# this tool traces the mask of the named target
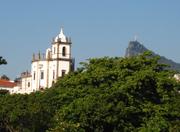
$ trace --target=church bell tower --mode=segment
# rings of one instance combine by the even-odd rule
[[[46,54],[41,54],[40,51],[38,55],[33,54],[31,66],[31,74],[25,77],[25,75],[22,79],[22,88],[21,92],[28,93],[45,89],[45,88],[49,88],[56,82],[59,77],[63,77],[64,76],[70,72],[74,70],[74,60],[71,56],[71,40],[70,38],[65,36],[63,32],[63,29],[61,28],[60,32],[53,40],[51,44],[51,47],[46,50]]]
[[[59,77],[62,77],[69,72],[73,70],[74,70],[74,59],[72,59],[71,54],[71,39],[70,37],[66,37],[64,34],[63,30],[61,27],[60,33],[53,39],[52,44],[51,52],[52,58],[51,56],[53,63],[53,76],[55,80]]]

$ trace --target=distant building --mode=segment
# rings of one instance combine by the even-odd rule
[[[17,85],[17,84],[8,80],[0,80],[0,91],[5,91],[10,93],[11,94],[15,92],[14,89]]]
[[[18,89],[17,87],[16,89],[16,93],[30,93],[36,91],[42,90],[46,88],[50,88],[57,80],[59,77],[63,77],[64,75],[69,73],[70,71],[74,70],[74,60],[71,56],[71,43],[72,45],[71,39],[65,36],[63,32],[63,29],[61,29],[60,33],[54,38],[53,39],[51,47],[47,49],[45,54],[38,53],[38,55],[33,54],[31,66],[31,72],[26,71],[21,74],[21,84]]]

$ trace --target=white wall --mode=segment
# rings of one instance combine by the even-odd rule
[[[62,70],[65,70],[66,71],[66,75],[70,70],[70,62],[68,61],[59,61],[59,76],[62,76]]]
[[[30,77],[26,77],[22,78],[21,86],[21,90],[24,91],[32,91],[32,78]],[[29,87],[28,85],[29,82]]]
[[[54,44],[52,46],[51,52],[52,50],[52,57],[53,59],[57,58],[57,53],[58,43]]]
[[[47,85],[48,77],[49,76],[47,71],[48,71],[49,66],[49,62],[44,60],[45,61],[38,61],[32,62],[32,67],[31,71],[32,77],[32,90],[35,91],[40,90],[40,88],[44,88],[43,89],[49,86]],[[43,74],[43,78],[41,78],[41,73],[42,71],[44,75]],[[35,74],[35,80],[34,77],[34,72]]]

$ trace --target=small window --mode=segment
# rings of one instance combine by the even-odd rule
[[[41,71],[41,79],[44,79],[44,73],[45,72]]]
[[[56,52],[56,48],[54,46],[54,55]]]
[[[66,72],[66,70],[62,70],[62,76],[63,78]]]
[[[55,71],[53,69],[53,79],[55,79]]]
[[[66,47],[63,47],[62,50],[62,56],[66,56]]]
[[[28,87],[30,87],[30,82],[28,82]]]
[[[35,81],[36,75],[36,73],[34,72],[33,78]]]

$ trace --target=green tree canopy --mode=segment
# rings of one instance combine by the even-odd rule
[[[4,75],[3,74],[0,78],[1,79],[6,80],[10,80],[8,76]]]
[[[5,64],[7,64],[7,61],[6,60],[1,57],[3,56],[0,56],[0,65]]]
[[[113,58],[106,57],[102,58],[94,58],[85,63],[82,63],[82,67],[76,71],[67,75],[63,78],[60,78],[55,85],[51,88],[42,92],[38,92],[27,95],[7,95],[0,97],[0,131],[41,132],[49,131],[56,132],[101,132],[137,131],[144,132],[159,131],[180,131],[179,123],[180,125],[180,97],[177,90],[180,86],[180,84],[173,79],[173,71],[166,70],[165,65],[157,63],[158,57],[154,58],[151,58],[149,53],[135,57],[127,58],[121,58],[117,57]]]
[[[123,131],[168,131],[173,128],[180,130],[177,126],[180,118],[180,109],[177,89],[180,85],[172,78],[173,72],[166,70],[166,66],[162,64],[158,64],[158,57],[151,58],[149,53],[145,53],[144,55],[128,58],[110,58],[108,57],[96,59],[91,59],[86,63],[82,63],[83,66],[74,73],[66,77],[62,80],[59,80],[55,87],[58,87],[61,96],[62,104],[61,108],[57,112],[54,118],[56,124],[52,131],[96,131],[100,132]]]

